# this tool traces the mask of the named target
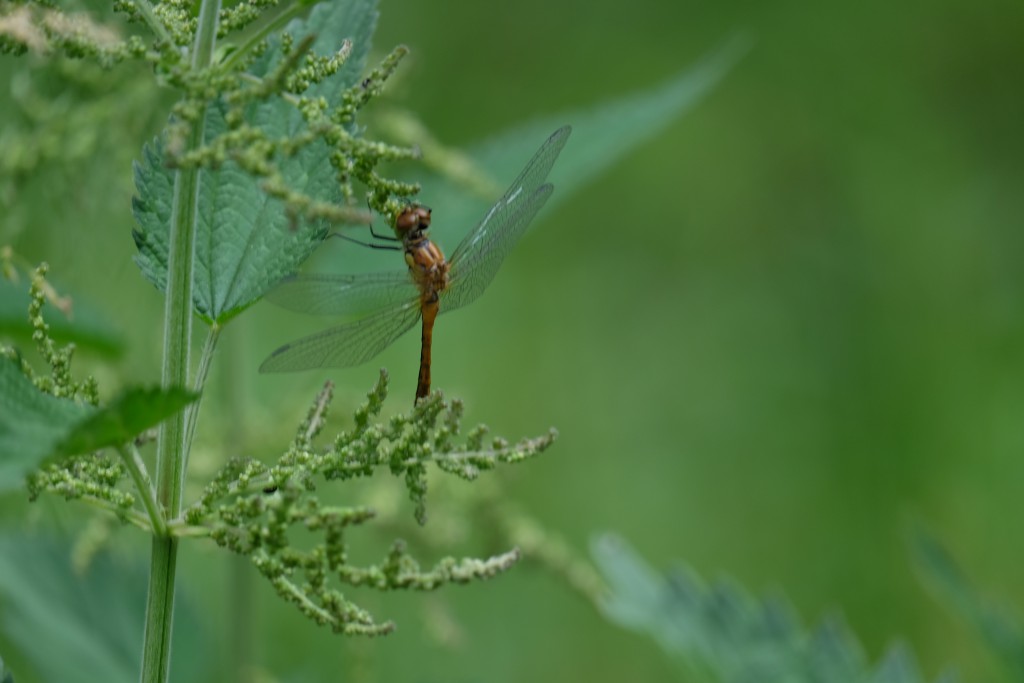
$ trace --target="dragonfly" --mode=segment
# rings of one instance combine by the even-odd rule
[[[341,316],[362,316],[284,345],[273,351],[261,364],[260,373],[288,372],[328,367],[350,367],[366,363],[421,321],[421,353],[415,401],[430,394],[433,329],[437,315],[463,307],[478,298],[492,281],[501,264],[551,195],[554,187],[545,181],[572,131],[567,125],[554,132],[540,147],[508,189],[456,247],[449,260],[427,235],[432,215],[428,207],[412,203],[399,213],[394,222],[395,238],[376,237],[402,243],[389,248],[404,250],[407,270],[354,274],[313,273],[288,275],[265,297],[273,303],[296,312]]]

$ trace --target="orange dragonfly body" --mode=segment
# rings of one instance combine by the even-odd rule
[[[368,361],[422,320],[421,354],[416,399],[426,397],[430,392],[432,335],[436,315],[464,306],[477,298],[488,286],[502,262],[554,190],[545,180],[572,130],[567,126],[555,131],[539,149],[507,191],[458,245],[449,261],[427,235],[432,213],[425,207],[413,204],[399,214],[393,227],[405,253],[406,271],[346,275],[334,274],[289,275],[267,295],[268,300],[291,310],[317,314],[350,315],[372,311],[354,320],[295,341],[276,349],[260,366],[260,372],[285,372],[327,367],[349,367]]]

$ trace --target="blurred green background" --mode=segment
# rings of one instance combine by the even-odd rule
[[[842,611],[874,660],[898,637],[910,643],[930,677],[954,663],[969,681],[993,676],[993,668],[970,632],[927,596],[912,568],[904,539],[908,521],[922,520],[950,545],[977,581],[1016,604],[1024,604],[1021,490],[1024,485],[1024,87],[1024,4],[1010,1],[697,3],[678,1],[481,3],[470,0],[385,0],[375,46],[381,53],[400,41],[413,48],[390,102],[411,109],[448,145],[468,145],[518,123],[655,87],[742,30],[754,46],[707,99],[555,210],[544,213],[480,302],[437,323],[434,384],[468,404],[468,423],[483,421],[512,439],[558,426],[562,439],[542,459],[498,474],[521,506],[583,554],[593,533],[614,529],[659,567],[681,559],[706,576],[731,575],[753,590],[783,592],[809,622]],[[439,644],[424,625],[421,595],[369,599],[378,616],[396,618],[400,631],[385,640],[344,642],[302,620],[252,577],[257,660],[276,673],[303,672],[306,680],[685,680],[654,643],[610,625],[552,575],[521,567],[499,580],[439,594],[466,637],[455,650]],[[61,286],[105,315],[124,336],[126,353],[115,362],[85,354],[111,394],[118,381],[156,381],[161,298],[132,265],[130,157],[161,127],[168,99],[130,73],[47,94],[45,78],[33,85],[70,112],[109,86],[122,106],[92,112],[108,133],[68,162],[45,161],[20,177],[8,159],[0,240],[33,261],[46,259]],[[284,341],[324,325],[260,305],[226,330],[224,353],[242,353],[251,371],[233,379],[215,373],[211,390],[236,398],[215,400],[197,452],[199,478],[225,450],[270,455],[266,443],[283,443],[325,376],[338,382],[341,407],[359,401],[382,365],[392,370],[395,411],[414,391],[418,337],[411,334],[361,369],[269,377],[254,374],[260,358]],[[198,594],[218,623],[226,623],[224,585],[236,579],[219,551],[186,543],[182,582]],[[34,121],[17,100],[29,65],[40,79],[54,71],[0,58],[5,134],[62,120]],[[440,245],[450,252],[465,226],[446,228],[436,215]],[[353,251],[335,246],[340,263]]]

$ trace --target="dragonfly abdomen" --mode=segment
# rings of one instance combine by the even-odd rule
[[[439,308],[439,303],[436,297],[431,301],[423,301],[422,310],[421,355],[416,394],[416,400],[424,398],[430,393],[431,377],[432,331]]]

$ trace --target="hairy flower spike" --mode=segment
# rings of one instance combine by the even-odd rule
[[[334,115],[333,119],[336,123],[349,124],[354,120],[354,114],[373,98],[381,93],[386,82],[395,71],[401,61],[410,52],[407,46],[399,45],[383,60],[379,66],[370,72],[361,83],[351,87],[342,97],[343,104]]]
[[[327,408],[333,397],[334,383],[327,381],[310,410],[305,420],[300,424],[296,438],[292,445],[292,449],[312,449],[312,441],[322,430],[327,414]]]
[[[40,355],[52,372],[49,376],[36,375],[28,364],[23,361],[23,369],[41,391],[60,398],[69,398],[93,405],[99,405],[98,388],[94,378],[88,377],[81,381],[75,381],[71,374],[71,363],[75,348],[72,342],[60,348],[49,334],[49,327],[42,313],[43,307],[47,301],[54,301],[69,316],[71,309],[70,299],[59,297],[53,287],[45,278],[49,266],[43,262],[32,273],[30,289],[29,319],[33,328],[32,338]]]
[[[243,28],[260,18],[267,9],[275,7],[279,4],[279,0],[246,0],[230,7],[221,9],[218,25],[218,38],[223,38],[233,32]]]
[[[59,463],[48,465],[29,476],[28,482],[29,500],[34,501],[44,492],[60,495],[67,500],[84,500],[111,510],[123,521],[127,520],[135,505],[136,499],[132,494],[119,487],[127,473],[124,465],[102,454],[92,454],[69,458]]]
[[[22,53],[30,50],[42,54],[58,53],[66,57],[78,59],[93,59],[106,69],[127,59],[136,59],[144,57],[146,49],[144,43],[136,37],[122,38],[116,29],[98,22],[90,14],[69,12],[38,2],[26,4],[17,4],[0,7],[0,52]]]
[[[305,65],[301,68],[293,71],[285,81],[285,91],[298,95],[308,89],[311,85],[319,83],[334,75],[343,67],[352,51],[352,42],[347,39],[335,54],[325,56],[305,54]]]
[[[181,47],[189,45],[193,38],[197,24],[197,19],[191,14],[191,3],[180,0],[165,0],[153,6],[153,14],[163,27],[168,30],[174,45]],[[141,8],[140,4],[135,3],[137,8]]]
[[[367,393],[367,401],[358,408],[354,415],[355,428],[354,437],[365,432],[371,418],[379,416],[384,402],[387,397],[389,376],[386,369],[381,368],[377,382],[371,391]],[[347,436],[343,433],[338,437],[339,441]],[[335,442],[335,450],[339,449],[339,444]]]

